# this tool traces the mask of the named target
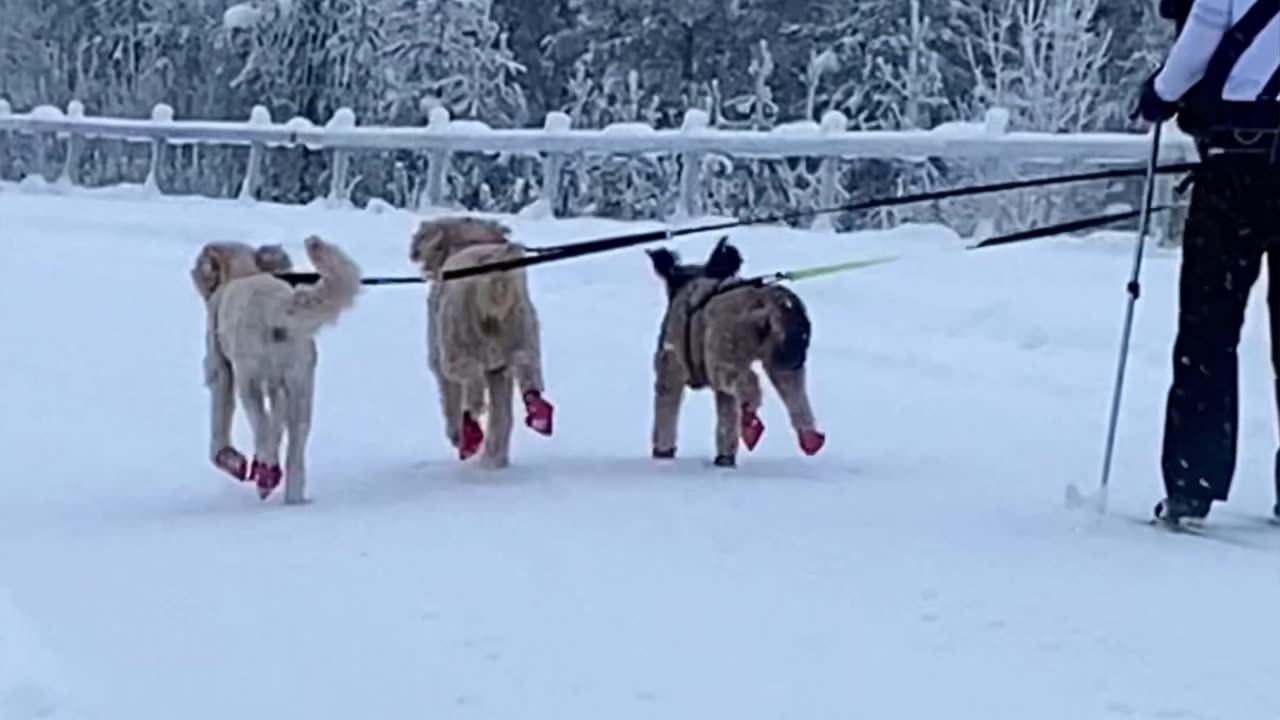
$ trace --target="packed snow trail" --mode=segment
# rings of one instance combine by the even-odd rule
[[[0,717],[4,720],[71,720],[81,718],[66,701],[64,684],[58,674],[57,665],[42,646],[38,634],[28,621],[14,607],[7,591],[0,586]]]
[[[658,465],[648,458],[653,350],[664,294],[639,248],[537,268],[530,283],[543,320],[548,398],[558,406],[556,436],[548,440],[516,427],[512,468],[498,475],[457,465],[445,439],[425,358],[425,287],[368,288],[340,323],[320,334],[317,405],[310,449],[310,505],[288,509],[226,479],[206,461],[207,399],[201,380],[203,312],[187,273],[201,243],[213,239],[284,243],[301,265],[303,237],[315,231],[353,252],[368,275],[413,273],[406,254],[415,215],[168,198],[144,201],[118,191],[60,196],[21,193],[0,189],[0,457],[0,580],[57,664],[68,696],[94,720],[238,720],[399,718],[981,718],[985,720],[1147,718],[1235,720],[1273,716],[1280,702],[1273,655],[1280,632],[1280,535],[1258,528],[1259,551],[1064,511],[1063,486],[1096,482],[1128,269],[1128,233],[964,253],[956,236],[934,226],[835,236],[761,227],[733,233],[752,273],[900,252],[902,261],[796,285],[815,319],[810,392],[829,445],[815,459],[801,456],[776,396],[766,390],[764,441],[735,471],[712,470],[712,400],[705,392],[686,396],[678,462]],[[1176,255],[1154,250],[1145,275],[1117,453],[1112,509],[1145,518],[1161,492],[1157,454],[1174,311]],[[1213,514],[1229,523],[1269,510],[1275,429],[1265,326],[1254,311],[1243,343],[1241,464],[1231,503]],[[512,220],[517,236],[533,244],[555,244],[628,230],[620,222]],[[701,257],[714,236],[680,242],[685,257]]]

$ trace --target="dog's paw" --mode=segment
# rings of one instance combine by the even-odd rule
[[[476,454],[484,443],[484,431],[474,417],[469,413],[464,413],[460,437],[460,442],[458,446],[459,458],[464,461]]]
[[[212,459],[215,466],[232,477],[242,482],[248,479],[249,466],[247,458],[235,448],[228,446],[220,449],[214,454]]]
[[[755,412],[743,408],[741,419],[741,437],[743,443],[749,451],[753,451],[758,444],[765,430],[765,426],[763,422]]]
[[[806,455],[811,456],[815,455],[822,449],[825,444],[825,435],[817,430],[803,430],[798,435],[799,446]]]
[[[267,463],[254,458],[249,477],[256,483],[259,499],[266,500],[281,483],[284,472],[280,464]]]
[[[717,455],[713,461],[713,466],[724,468],[732,468],[736,467],[736,457],[733,455]]]
[[[668,449],[652,448],[652,457],[655,459],[674,459],[676,456],[676,448],[672,448]]]
[[[545,436],[551,436],[553,432],[553,426],[554,406],[542,397],[538,391],[529,391],[524,397],[527,413],[525,422],[528,427]]]

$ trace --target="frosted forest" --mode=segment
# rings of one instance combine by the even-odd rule
[[[1128,118],[1137,86],[1155,68],[1174,30],[1157,16],[1155,0],[249,0],[0,0],[0,94],[16,111],[79,100],[91,115],[146,118],[157,103],[169,104],[179,119],[246,120],[255,104],[265,106],[278,123],[299,116],[323,125],[339,108],[351,108],[362,126],[424,126],[433,107],[496,127],[537,127],[551,111],[565,112],[580,129],[636,121],[660,128],[678,127],[689,107],[708,111],[713,127],[762,130],[840,110],[852,129],[927,129],[953,122],[980,122],[988,108],[1006,108],[1012,131],[1142,130]],[[587,156],[566,162],[558,213],[630,219],[661,217],[672,209],[679,157]],[[815,208],[819,159],[755,160],[713,156],[703,159],[707,211],[728,215]],[[473,209],[511,212],[535,199],[543,179],[536,156],[454,154],[449,167],[449,202]],[[938,158],[841,163],[842,200],[971,181],[991,169]],[[245,148],[181,145],[166,156],[161,179],[167,192],[233,196],[245,163]],[[356,154],[352,198],[358,204],[375,197],[402,207],[415,203],[428,159],[413,151]],[[305,148],[273,149],[263,171],[261,200],[304,203],[324,193],[329,155]],[[85,150],[81,175],[91,186],[134,181],[146,173],[146,146],[96,140]],[[1107,194],[1095,189],[1010,199],[1034,205],[1021,224],[1101,209]],[[922,219],[949,211],[948,224],[961,225],[969,214],[959,200],[947,208],[921,207],[836,219],[844,227]],[[0,142],[0,177],[14,180],[34,171],[30,144]],[[1132,196],[1133,188],[1118,182],[1115,193]]]
[[[1210,231],[1177,246],[1192,194],[1270,182],[1244,158],[1239,181],[1169,167],[1198,159],[1189,135],[1129,118],[1144,83],[1168,54],[1175,30],[1152,0],[0,0],[0,553],[0,720],[1280,720],[1280,522],[1275,523],[1280,314],[1264,307],[1280,290],[1280,247],[1245,225],[1265,204],[1231,218],[1209,207]],[[1162,463],[1172,376],[1198,353],[1226,363],[1196,378],[1235,438],[1229,500],[1176,532],[1151,523],[1166,486]],[[426,258],[422,224],[451,213],[496,219],[538,252],[524,272],[446,280],[432,272],[512,257],[499,244],[441,240]],[[724,237],[743,259],[732,279],[696,282],[646,252],[665,248],[702,265]],[[303,504],[259,495],[258,477],[296,479],[304,466]],[[274,281],[259,262],[280,249],[296,272]],[[976,184],[1036,178],[1035,187],[970,194]],[[482,426],[479,456],[459,452],[472,423]],[[1249,295],[1243,324],[1220,320]],[[341,268],[310,236],[351,257]],[[1182,269],[1205,259],[1203,288]],[[1096,179],[1041,186],[1076,172]],[[1153,154],[1166,171],[1145,183]]]

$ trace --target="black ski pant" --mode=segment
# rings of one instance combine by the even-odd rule
[[[1256,156],[1208,156],[1196,173],[1184,234],[1178,296],[1177,332],[1173,353],[1173,380],[1167,399],[1162,458],[1164,484],[1169,497],[1221,501],[1227,499],[1235,469],[1238,428],[1238,374],[1237,351],[1248,298],[1266,259],[1268,271],[1272,366],[1275,373],[1275,400],[1280,413],[1280,167]],[[1280,452],[1276,458],[1276,491],[1280,494]]]

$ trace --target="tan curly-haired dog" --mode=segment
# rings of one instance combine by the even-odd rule
[[[255,481],[261,498],[266,499],[284,478],[286,504],[302,503],[305,492],[305,449],[311,422],[317,352],[314,337],[323,325],[335,322],[340,314],[353,305],[360,288],[361,269],[342,250],[313,236],[304,241],[307,254],[321,277],[315,285],[294,287],[271,273],[286,271],[293,265],[287,253],[279,245],[266,245],[256,249],[238,242],[211,242],[202,248],[191,271],[192,280],[207,307],[205,382],[211,393],[210,458],[216,466],[239,480]],[[231,443],[231,429],[237,393],[252,426],[255,450],[252,465]],[[288,437],[286,468],[282,469],[278,458],[286,430]]]
[[[510,444],[513,422],[513,393],[518,389],[526,407],[525,425],[545,436],[553,434],[553,405],[543,398],[544,386],[538,315],[529,295],[524,268],[442,281],[443,272],[525,256],[525,249],[510,240],[510,229],[497,222],[473,217],[449,217],[422,222],[411,240],[410,259],[419,266],[430,283],[427,302],[428,364],[439,386],[441,407],[448,440],[464,461],[483,448],[483,463],[494,468],[509,466]],[[488,410],[487,427],[482,430],[478,418]]]
[[[792,291],[780,285],[745,282],[737,277],[743,261],[740,252],[723,237],[715,246],[705,264],[681,264],[678,254],[666,248],[648,251],[655,272],[665,282],[668,303],[653,362],[656,375],[652,448],[654,458],[674,458],[676,450],[678,418],[685,388],[714,390],[717,418],[715,466],[736,466],[736,451],[740,438],[750,451],[754,449],[765,429],[757,413],[763,399],[759,380],[752,366],[758,360],[785,404],[802,450],[812,456],[826,443],[824,435],[818,431],[805,387],[805,368],[810,341],[811,323],[804,305]]]

